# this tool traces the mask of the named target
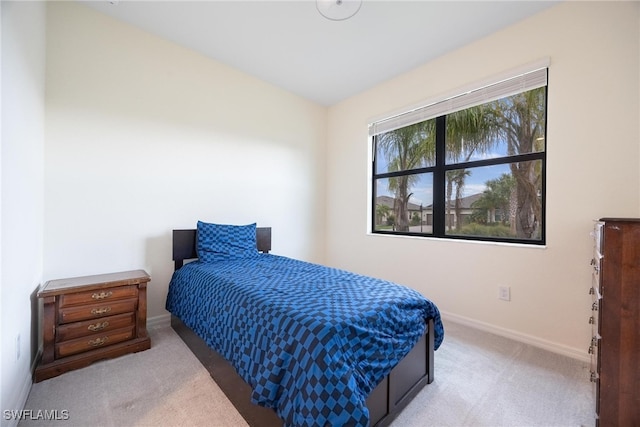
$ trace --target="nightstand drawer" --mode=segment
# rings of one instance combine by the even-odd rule
[[[104,347],[131,339],[134,337],[134,327],[127,328],[115,330],[109,333],[101,334],[97,334],[86,337],[64,342],[57,344],[55,349],[57,358],[65,357],[90,350]]]
[[[98,290],[87,292],[82,292],[66,294],[60,296],[60,307],[64,307],[82,304],[90,304],[122,299],[137,298],[138,294],[137,286],[124,286],[120,287],[112,288],[102,290]]]
[[[56,342],[61,342],[98,333],[105,333],[117,329],[133,326],[135,325],[135,317],[133,312],[124,314],[79,322],[62,325],[57,329],[56,338]]]
[[[132,299],[128,300],[124,300],[114,301],[110,303],[106,302],[99,304],[80,306],[65,308],[59,310],[59,323],[61,324],[75,322],[84,320],[100,318],[128,312],[134,312],[137,307],[138,299]]]

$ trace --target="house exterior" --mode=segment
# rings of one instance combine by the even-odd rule
[[[447,218],[446,223],[448,227],[455,228],[457,223],[464,224],[473,213],[479,210],[472,205],[482,197],[482,193],[478,193],[460,198],[458,203],[459,213],[456,213],[455,208],[456,203],[454,199],[445,209],[445,214]],[[424,206],[409,202],[407,206],[407,221],[412,225],[412,231],[416,230],[418,225],[431,227],[433,224],[433,204]],[[397,213],[397,206],[395,198],[388,196],[378,196],[376,199],[376,217],[375,221],[376,225],[392,225],[391,221]],[[496,217],[501,218],[500,213]]]

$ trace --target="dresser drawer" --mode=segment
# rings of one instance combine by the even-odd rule
[[[94,362],[150,349],[150,341],[146,327],[147,301],[147,284],[152,279],[143,269],[60,279],[47,281],[38,291],[37,296],[41,305],[42,337],[42,350],[34,375],[35,383],[70,371],[87,366]]]
[[[123,313],[134,312],[137,307],[138,299],[130,299],[128,300],[119,300],[111,302],[105,302],[96,304],[80,306],[73,306],[60,309],[58,319],[60,324],[63,324],[80,321],[105,317]]]
[[[129,327],[127,328],[119,329],[103,334],[96,334],[82,338],[67,341],[56,344],[55,351],[57,358],[66,357],[71,355],[88,351],[93,349],[105,347],[114,344],[132,339],[135,336],[134,327]]]
[[[138,297],[138,290],[137,286],[123,286],[112,288],[85,292],[81,292],[66,294],[60,296],[59,307],[64,307],[83,304],[90,304],[114,300],[136,298]]]
[[[133,326],[135,325],[135,317],[134,312],[79,322],[65,324],[60,326],[57,330],[56,337],[56,342],[66,341],[72,339],[100,333],[105,333],[117,329]]]

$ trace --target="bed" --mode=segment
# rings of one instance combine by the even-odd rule
[[[392,283],[335,269],[271,254],[271,228],[198,223],[197,229],[173,230],[173,257],[175,269],[169,288],[166,307],[172,314],[172,326],[202,363],[249,424],[257,426],[345,425],[378,427],[388,425],[422,388],[434,380],[433,363],[434,351],[442,341],[444,332],[437,307],[415,291]]]

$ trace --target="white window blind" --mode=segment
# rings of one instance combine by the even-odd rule
[[[430,119],[496,100],[547,85],[547,65],[539,68],[518,74],[512,77],[502,79],[445,99],[428,104],[397,115],[374,122],[369,125],[369,136],[374,136],[386,132],[404,127]]]

